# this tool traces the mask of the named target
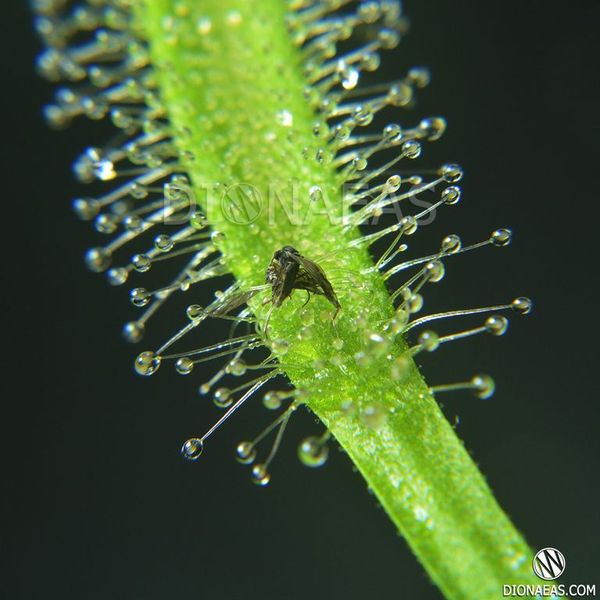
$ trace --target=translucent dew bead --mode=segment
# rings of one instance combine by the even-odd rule
[[[85,262],[88,269],[94,272],[103,272],[110,266],[111,258],[111,253],[102,247],[89,249],[85,256]]]
[[[193,360],[188,357],[181,357],[176,361],[175,368],[178,374],[183,375],[187,375],[191,373],[193,369],[194,365]]]
[[[419,345],[423,347],[427,352],[432,352],[436,350],[439,346],[439,337],[437,333],[433,331],[425,331],[419,336],[418,341]]]
[[[503,335],[506,331],[508,327],[508,319],[502,316],[495,315],[487,318],[485,323],[485,327],[487,331],[493,335],[498,336]]]
[[[125,324],[122,331],[122,334],[126,341],[132,343],[136,343],[140,341],[143,337],[145,332],[145,328],[144,324],[136,321],[132,321]]]
[[[243,464],[248,464],[252,463],[255,459],[256,455],[256,450],[254,446],[251,442],[247,441],[243,441],[238,444],[236,451],[236,457],[239,462]]]
[[[110,285],[115,286],[123,285],[127,281],[129,273],[126,268],[119,267],[117,268],[113,268],[108,270],[107,274],[107,278]]]
[[[313,468],[322,466],[327,460],[329,452],[327,444],[317,437],[311,436],[303,439],[298,448],[298,456],[300,461],[306,466]]]
[[[99,214],[100,206],[97,200],[90,198],[81,198],[73,201],[73,210],[80,220],[88,221],[93,219]]]
[[[457,183],[462,179],[463,175],[463,170],[459,165],[455,164],[444,164],[440,170],[440,174],[444,180],[449,183]]]
[[[228,408],[233,402],[231,389],[223,387],[217,389],[214,394],[213,401],[216,406],[220,408]]]
[[[130,293],[130,300],[134,306],[139,307],[144,307],[150,302],[151,296],[150,292],[144,288],[133,288]]]
[[[493,245],[500,247],[506,246],[510,244],[512,237],[512,232],[510,229],[502,228],[494,231],[491,236],[490,239]]]
[[[446,129],[446,121],[441,117],[430,117],[422,120],[418,127],[420,134],[428,141],[435,141],[442,137]]]
[[[186,441],[182,446],[181,451],[182,456],[187,460],[192,461],[196,461],[201,455],[203,451],[204,447],[203,441],[198,438],[191,438]]]
[[[274,391],[268,391],[263,397],[263,406],[269,410],[278,410],[282,404],[280,395]]]
[[[531,312],[533,306],[533,302],[529,298],[525,297],[519,297],[514,300],[511,305],[514,310],[521,315],[525,315]]]
[[[173,240],[171,236],[164,234],[158,235],[154,238],[154,247],[160,252],[169,252],[173,247]]]
[[[139,375],[146,376],[151,376],[157,371],[161,363],[161,357],[152,351],[146,351],[139,354],[134,363],[135,370]]]
[[[414,140],[407,140],[402,146],[402,151],[405,157],[409,159],[415,159],[419,157],[421,153],[421,144]]]
[[[442,191],[441,198],[446,205],[453,205],[458,203],[461,197],[461,189],[457,186],[449,186]]]
[[[479,398],[484,399],[488,399],[494,394],[495,390],[495,382],[490,376],[486,375],[477,375],[472,378],[471,383],[473,386],[474,394]]]
[[[258,464],[253,467],[252,472],[252,481],[256,484],[260,486],[265,486],[269,483],[270,479],[270,475],[267,470],[266,466],[262,464]]]
[[[141,272],[145,272],[149,270],[151,266],[152,262],[151,258],[145,254],[136,254],[132,259],[132,263],[136,271]]]

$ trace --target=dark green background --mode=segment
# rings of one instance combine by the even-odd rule
[[[257,432],[269,417],[256,400],[213,440],[200,463],[184,464],[177,451],[183,439],[203,431],[217,411],[194,391],[201,378],[183,379],[165,369],[150,381],[135,376],[131,367],[135,351],[119,340],[120,325],[132,315],[123,289],[108,289],[103,280],[85,271],[80,256],[93,237],[70,213],[70,199],[86,192],[70,179],[70,162],[85,145],[102,143],[105,127],[82,122],[64,134],[48,131],[40,118],[41,105],[51,98],[52,88],[34,76],[32,63],[39,48],[24,1],[3,4],[2,100],[3,156],[3,254],[5,307],[3,381],[3,521],[0,596],[12,600],[40,598],[156,600],[196,598],[281,600],[391,598],[436,599],[439,595],[343,454],[333,449],[328,466],[313,472],[294,460],[297,440],[321,429],[306,413],[293,421],[267,489],[256,488],[232,456],[236,442]],[[515,243],[503,252],[490,249],[447,263],[447,278],[427,296],[427,308],[439,309],[502,302],[522,293],[535,298],[535,311],[528,320],[514,318],[504,339],[483,337],[445,348],[421,360],[430,383],[461,380],[477,372],[493,372],[499,389],[489,403],[460,394],[443,397],[447,418],[461,417],[458,430],[503,505],[534,548],[555,545],[568,559],[564,582],[597,583],[599,530],[597,349],[598,145],[598,36],[600,7],[597,1],[547,2],[485,2],[414,0],[405,3],[413,24],[410,35],[384,64],[388,76],[418,63],[432,67],[433,84],[422,93],[415,114],[398,116],[409,124],[423,115],[443,114],[450,122],[447,134],[419,163],[427,167],[452,158],[465,166],[464,205],[445,211],[415,239],[415,249],[431,249],[445,233],[460,232],[466,242],[482,239],[496,226],[512,225]],[[177,311],[164,322],[161,336],[183,321]]]

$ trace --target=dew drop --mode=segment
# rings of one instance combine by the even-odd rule
[[[152,264],[152,260],[148,255],[144,254],[135,254],[132,259],[132,263],[135,270],[139,272],[147,272],[150,268]]]
[[[411,235],[415,233],[417,229],[418,225],[417,221],[414,216],[408,215],[410,216],[403,217],[400,222],[400,228],[402,232],[406,235]]]
[[[345,141],[350,137],[351,133],[351,128],[347,124],[343,123],[337,123],[333,129],[333,139],[340,142]]]
[[[142,232],[144,223],[140,217],[136,215],[129,215],[123,220],[123,224],[127,231],[133,233],[137,233]]]
[[[263,397],[263,406],[269,410],[278,410],[282,404],[280,394],[274,391],[268,391]]]
[[[419,335],[418,341],[419,345],[423,347],[424,350],[428,352],[432,352],[436,350],[439,346],[439,337],[437,333],[433,331],[425,331]]]
[[[94,173],[97,179],[101,181],[109,181],[117,177],[114,165],[112,161],[104,159],[105,160],[101,160],[94,164]]]
[[[226,408],[230,406],[233,402],[232,393],[230,389],[225,387],[221,387],[216,390],[213,397],[213,401],[215,405],[219,408]]]
[[[230,361],[226,368],[227,372],[235,376],[240,376],[246,374],[247,366],[244,360],[240,359],[235,359]]]
[[[436,283],[443,279],[445,272],[445,267],[441,261],[438,260],[436,261],[429,262],[426,266],[428,281]]]
[[[238,461],[243,464],[250,464],[255,460],[256,456],[256,450],[254,446],[251,442],[247,441],[243,441],[238,444],[236,451],[236,457]]]
[[[272,341],[271,346],[272,350],[277,354],[282,355],[287,353],[289,348],[289,343],[284,339],[279,338]]]
[[[115,127],[119,129],[129,129],[136,124],[133,116],[121,110],[117,109],[112,109],[110,112],[110,118]],[[92,79],[91,73],[89,78]]]
[[[320,102],[319,109],[324,115],[331,115],[337,109],[337,104],[333,98],[329,97],[326,97]]]
[[[491,236],[490,240],[492,244],[498,247],[503,247],[509,245],[511,241],[512,237],[512,231],[506,228],[502,228],[494,231]]]
[[[143,337],[145,332],[145,328],[144,324],[136,321],[132,321],[125,324],[122,331],[122,334],[126,341],[132,343],[136,343],[140,341]]]
[[[493,379],[488,375],[476,375],[471,379],[471,383],[474,387],[474,394],[479,398],[483,399],[487,399],[491,397],[494,393],[495,389],[495,383]]]
[[[182,456],[187,460],[192,461],[196,461],[200,457],[202,453],[204,448],[204,444],[202,440],[198,438],[191,438],[186,441],[182,446],[181,451]]]
[[[211,240],[213,244],[218,245],[223,242],[225,238],[225,234],[223,232],[217,231],[216,230],[211,233]]]
[[[395,318],[402,326],[406,326],[408,324],[409,318],[409,314],[407,310],[403,307],[399,307],[395,312]]]
[[[193,369],[194,365],[193,360],[188,357],[181,357],[176,361],[175,368],[177,372],[181,375],[187,375],[191,373]]]
[[[406,322],[403,320],[396,317],[393,317],[390,322],[390,323],[389,327],[393,334],[398,334],[404,331],[404,330],[406,326]]]
[[[119,267],[121,268],[113,268],[108,270],[107,275],[108,280],[110,285],[114,286],[118,286],[123,284],[127,281],[128,277],[128,272],[126,268]]]
[[[401,177],[398,175],[391,175],[387,180],[385,185],[386,189],[389,193],[393,193],[397,191],[400,187],[401,183]]]
[[[261,486],[265,486],[269,483],[270,479],[270,475],[267,470],[266,466],[263,464],[258,464],[253,467],[252,472],[252,481],[256,484]]]
[[[358,15],[361,21],[365,23],[375,23],[380,16],[382,11],[382,7],[376,2],[371,1],[361,3],[358,7]]]
[[[360,64],[363,70],[370,72],[376,71],[380,65],[380,58],[378,54],[373,52],[363,53],[360,60]]]
[[[110,252],[101,247],[89,249],[85,256],[85,262],[88,269],[94,272],[103,272],[109,267],[112,257]]]
[[[194,305],[189,305],[186,309],[186,314],[188,318],[193,321],[201,317],[204,311],[202,306],[197,304],[192,304]]]
[[[135,199],[142,199],[147,197],[149,193],[147,187],[137,182],[135,182],[130,185],[129,191],[130,195]]]
[[[382,48],[385,49],[393,49],[399,44],[400,40],[400,36],[398,32],[391,29],[381,29],[378,34],[378,38]]]
[[[424,301],[423,300],[423,295],[416,293],[410,295],[406,300],[406,307],[408,311],[412,314],[418,313],[422,309]]]
[[[313,124],[313,135],[318,139],[324,139],[327,137],[329,130],[328,125],[322,121],[318,121]]]
[[[435,141],[441,138],[445,131],[447,126],[445,119],[441,117],[430,117],[422,120],[419,125],[418,128],[421,134],[428,141]]]
[[[402,138],[402,129],[400,125],[396,124],[388,124],[383,131],[383,136],[384,140],[390,143],[398,143]]]
[[[207,224],[207,220],[204,214],[198,211],[195,211],[190,218],[190,225],[196,229],[201,229],[205,228]]]
[[[504,334],[508,327],[508,319],[502,316],[494,315],[487,318],[485,323],[485,327],[487,331],[491,334],[496,336],[500,336]]]
[[[358,83],[359,79],[359,71],[355,68],[349,66],[345,63],[343,61],[339,61],[337,70],[341,77],[342,87],[346,90],[351,90],[355,88]]]
[[[421,153],[421,145],[418,141],[412,140],[408,140],[402,144],[402,151],[404,156],[409,159],[415,159],[419,157]]]
[[[511,305],[514,311],[515,311],[521,315],[526,315],[530,313],[533,307],[533,303],[530,298],[524,297],[519,297],[512,301]]]
[[[374,114],[372,109],[367,106],[363,105],[358,105],[353,112],[353,118],[359,126],[366,126],[370,124],[373,120]]]
[[[317,185],[313,185],[309,190],[309,197],[312,202],[315,202],[321,199],[322,199],[323,193],[322,188]]]
[[[155,237],[154,241],[154,245],[157,250],[161,252],[169,252],[173,248],[174,244],[173,240],[170,236],[165,234],[162,234]]]
[[[351,166],[353,170],[358,171],[363,171],[368,166],[368,162],[367,159],[362,156],[357,156],[352,159]]]
[[[146,376],[152,375],[159,369],[161,362],[161,357],[152,351],[146,351],[139,354],[134,363],[135,370],[139,375]]]
[[[395,107],[401,107],[410,104],[413,98],[413,91],[409,84],[399,83],[391,86],[388,93],[387,100],[389,104]]]
[[[463,176],[463,172],[462,168],[458,165],[454,164],[447,164],[442,166],[440,170],[440,174],[444,180],[449,183],[456,183],[460,181]]]
[[[328,445],[319,438],[314,436],[310,436],[301,441],[298,447],[298,457],[302,464],[308,467],[314,468],[322,466],[327,460],[329,453]]]
[[[130,300],[134,306],[139,307],[144,307],[150,302],[151,296],[150,292],[145,288],[133,288],[130,293]]]
[[[409,80],[413,83],[419,88],[423,88],[430,84],[431,77],[430,72],[427,68],[423,67],[415,67],[409,70],[408,75]]]
[[[462,244],[460,237],[454,234],[450,234],[443,239],[440,250],[446,254],[453,254],[461,250]]]
[[[458,203],[461,197],[461,189],[457,186],[449,186],[442,191],[441,198],[446,205],[453,205]]]
[[[100,209],[100,206],[97,200],[90,198],[83,199],[78,199],[74,200],[72,204],[73,210],[75,212],[79,219],[86,221],[91,220],[97,216]]]
[[[115,232],[118,226],[118,217],[114,215],[108,214],[101,214],[96,217],[94,222],[94,226],[97,231],[102,234],[109,235]]]

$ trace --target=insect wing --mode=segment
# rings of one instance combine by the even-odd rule
[[[294,255],[293,257],[299,264],[313,282],[318,290],[319,287],[322,293],[337,309],[341,308],[339,302],[332,286],[323,270],[319,265],[300,255]],[[310,288],[304,285],[303,284],[302,289],[306,289],[315,293],[314,287]]]

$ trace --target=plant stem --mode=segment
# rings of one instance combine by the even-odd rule
[[[351,458],[424,567],[447,598],[481,600],[501,597],[503,583],[537,584],[531,572],[529,548],[494,499],[490,489],[442,413],[412,359],[404,340],[381,334],[382,324],[394,317],[394,309],[380,273],[374,268],[366,247],[350,245],[361,236],[357,229],[343,229],[343,177],[334,166],[332,151],[312,132],[320,118],[304,96],[303,59],[285,27],[286,5],[282,0],[204,0],[200,2],[152,0],[136,6],[136,24],[149,44],[161,102],[166,111],[196,195],[214,229],[225,235],[219,243],[225,262],[243,287],[263,283],[265,270],[275,250],[290,244],[323,266],[338,295],[343,311],[333,325],[331,307],[323,297],[314,297],[303,308],[304,294],[298,293],[273,313],[269,333],[274,354],[278,355],[291,382],[302,392],[307,406],[319,416]],[[223,186],[250,184],[263,212],[250,224],[231,218],[231,194]],[[252,305],[260,320],[265,318],[266,308],[258,301]]]

